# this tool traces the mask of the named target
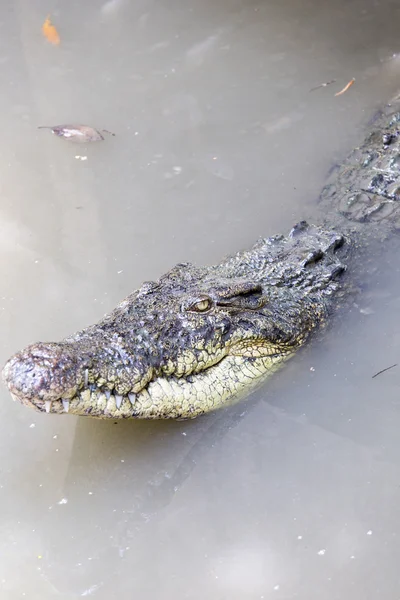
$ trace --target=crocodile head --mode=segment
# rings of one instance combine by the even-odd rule
[[[194,417],[222,406],[244,395],[294,353],[324,319],[338,285],[337,278],[344,270],[335,253],[344,240],[336,234],[302,224],[289,235],[260,240],[250,251],[240,253],[213,267],[198,268],[190,264],[179,264],[156,282],[148,282],[118,305],[116,309],[98,323],[58,343],[40,343],[29,346],[12,357],[3,368],[3,378],[13,397],[28,406],[47,413],[67,413],[104,418],[177,418]]]

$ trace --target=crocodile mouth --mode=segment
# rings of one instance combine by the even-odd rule
[[[54,414],[69,414],[106,419],[163,419],[192,418],[227,405],[233,404],[264,380],[267,375],[275,371],[282,362],[290,356],[289,351],[255,357],[227,354],[221,356],[201,371],[183,377],[169,376],[160,376],[150,380],[139,392],[122,395],[89,383],[89,369],[85,369],[77,376],[75,365],[67,362],[63,353],[63,390],[58,396],[56,390],[60,388],[60,373],[56,384],[52,384],[52,373],[46,364],[46,355],[50,349],[53,354],[57,344],[41,346],[35,353],[36,360],[40,354],[40,364],[35,366],[16,355],[5,364],[2,375],[13,399],[41,413]]]

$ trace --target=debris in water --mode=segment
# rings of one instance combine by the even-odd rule
[[[83,597],[88,596],[94,594],[97,590],[103,586],[103,582],[100,582],[100,583],[92,585],[92,586],[85,590],[80,594]],[[89,560],[91,560],[90,557]]]
[[[343,94],[354,84],[355,80],[355,77],[348,82],[348,83],[343,89],[335,94],[335,96],[339,96]]]
[[[50,16],[48,16],[42,26],[42,31],[47,40],[54,45],[59,45],[60,43],[60,37],[57,30],[50,20]]]
[[[311,92],[317,90],[321,88],[326,87],[336,82],[336,79],[334,79],[327,82],[322,83],[319,85],[310,89],[309,92]]]
[[[105,140],[103,136],[97,129],[84,125],[59,125],[57,126],[40,126],[39,129],[50,129],[53,134],[76,143],[87,143]]]
[[[374,310],[372,308],[368,307],[364,308],[361,308],[360,311],[361,314],[368,315],[374,314]]]
[[[374,378],[383,373],[397,366],[397,363],[390,366],[379,371],[372,376],[372,378]]]

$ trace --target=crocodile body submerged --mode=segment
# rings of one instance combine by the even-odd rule
[[[324,207],[330,206],[331,218],[319,226],[298,223],[288,235],[259,240],[252,248],[234,255],[211,267],[197,267],[190,264],[179,264],[155,282],[146,282],[99,322],[57,343],[36,343],[10,357],[3,370],[3,379],[14,399],[42,412],[109,418],[192,418],[240,399],[295,353],[323,324],[349,285],[346,267],[368,237],[400,227],[400,115],[396,101],[376,120],[373,133],[333,172],[320,197]]]

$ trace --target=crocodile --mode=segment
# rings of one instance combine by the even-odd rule
[[[43,413],[70,414],[100,418],[182,419],[195,417],[233,403],[245,397],[290,358],[329,322],[329,316],[340,304],[351,286],[350,265],[366,248],[371,238],[377,239],[400,228],[400,100],[396,97],[374,120],[371,131],[361,145],[351,152],[348,158],[333,169],[320,197],[319,204],[324,217],[320,226],[303,221],[295,225],[288,234],[259,239],[251,248],[237,253],[212,266],[198,267],[188,263],[178,264],[157,281],[146,282],[98,322],[58,342],[32,344],[11,357],[3,368],[2,377],[14,400]]]

